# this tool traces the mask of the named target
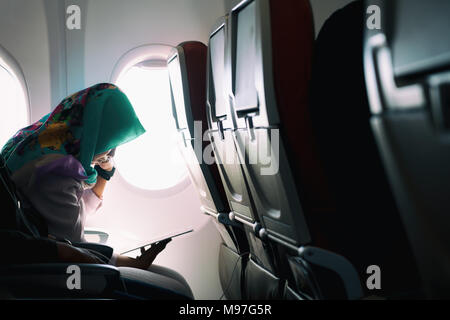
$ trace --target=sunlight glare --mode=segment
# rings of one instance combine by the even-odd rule
[[[19,81],[4,68],[0,64],[0,72],[1,104],[2,114],[0,122],[0,149],[3,148],[4,144],[20,129],[27,126],[28,122],[28,112],[27,108],[26,97],[20,84]]]
[[[117,167],[120,173],[128,182],[137,187],[149,190],[160,190],[173,187],[186,177],[186,166],[177,150],[176,139],[176,128],[171,109],[172,105],[168,72],[167,68],[145,68],[134,66],[125,73],[118,79],[117,84],[128,97],[135,109],[136,113],[147,132],[137,139],[118,148],[116,158]]]

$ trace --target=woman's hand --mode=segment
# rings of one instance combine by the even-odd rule
[[[114,173],[113,168],[114,170],[114,161],[112,157],[108,155],[105,155],[104,158],[100,158],[96,160],[96,167],[95,167],[98,173],[96,185],[92,188],[92,191],[96,194],[98,198],[102,199],[103,194],[106,186],[107,181],[112,177]],[[106,171],[107,172],[107,176],[103,175]],[[105,171],[101,173],[101,170]],[[100,167],[102,169],[100,169],[97,168]]]
[[[153,244],[150,248],[146,250],[143,248],[141,248],[141,254],[142,255],[137,258],[136,259],[141,266],[141,269],[148,269],[153,262],[156,258],[158,254],[164,250],[166,246],[172,239],[168,239],[164,241],[163,241]]]
[[[115,148],[110,150],[103,153],[97,155],[93,157],[92,164],[95,165],[99,165],[103,170],[107,171],[111,171],[114,167],[114,162],[113,158],[115,154],[116,149]]]
[[[156,258],[158,254],[164,250],[166,246],[172,239],[168,239],[154,244],[148,249],[141,248],[141,256],[137,257],[136,259],[124,256],[117,256],[116,266],[131,267],[147,270],[151,265]]]

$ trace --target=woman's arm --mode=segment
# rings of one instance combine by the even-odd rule
[[[98,198],[102,199],[103,194],[107,183],[107,180],[100,175],[98,175],[97,178],[97,182],[93,188],[92,187],[92,191],[96,194]],[[108,161],[102,162],[98,162],[98,166],[105,171],[110,172],[114,169],[114,164],[112,158],[108,158]]]
[[[11,264],[34,263],[45,263],[58,262],[58,256],[56,242],[45,238],[35,238],[16,230],[6,230],[2,229],[0,232],[0,264]]]
[[[64,243],[45,238],[36,238],[15,230],[0,230],[0,264],[18,264],[41,263],[56,263],[60,262],[77,263],[86,263],[103,264],[104,262],[87,250],[79,249]]]
[[[60,262],[77,263],[103,264],[104,263],[100,258],[86,250],[72,246],[68,244],[60,242],[56,243],[58,258]]]
[[[101,199],[103,198],[103,194],[107,183],[107,180],[99,176],[97,178],[97,182],[93,188],[92,189],[92,190],[99,199]]]

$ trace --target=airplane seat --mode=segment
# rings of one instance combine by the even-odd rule
[[[361,1],[356,1],[337,11],[329,17],[321,29],[315,44],[311,84],[310,107],[311,121],[328,182],[335,202],[336,211],[317,215],[312,228],[320,228],[327,238],[326,249],[346,257],[356,269],[362,282],[365,295],[374,295],[392,298],[412,298],[421,296],[420,283],[414,260],[381,160],[369,123],[370,113],[364,80],[362,39],[365,26],[365,8]],[[369,267],[373,265],[378,266],[381,274],[381,287],[368,289]]]
[[[367,92],[370,103],[370,116],[370,128],[367,123],[367,130],[372,130],[410,242],[418,265],[426,295],[430,298],[449,298],[450,273],[449,269],[450,253],[449,217],[450,207],[450,130],[450,42],[447,37],[450,30],[450,21],[448,17],[450,6],[448,1],[377,1],[366,1],[367,6],[376,6],[381,13],[380,29],[366,29],[364,36],[364,63]]]
[[[248,252],[248,243],[241,225],[228,219],[230,211],[216,163],[209,163],[207,159],[203,157],[203,153],[208,147],[209,140],[205,134],[208,128],[205,105],[206,101],[206,76],[207,48],[203,43],[196,41],[182,42],[176,47],[168,60],[168,64],[173,102],[173,113],[179,134],[179,148],[187,165],[191,180],[198,192],[203,212],[212,216],[213,220],[221,235],[223,240],[219,253],[219,273],[222,285],[225,290],[226,297],[238,299],[241,297],[239,279],[240,273],[235,272],[235,266],[239,269]],[[233,286],[228,283],[235,283]]]
[[[232,9],[230,35],[231,84],[229,88],[230,106],[233,122],[235,143],[258,218],[261,222],[259,236],[274,247],[279,274],[287,282],[281,293],[286,299],[294,293],[298,297],[313,299],[324,298],[318,289],[315,274],[320,272],[320,278],[331,287],[340,286],[347,296],[354,298],[360,294],[359,281],[351,265],[348,261],[332,252],[311,246],[325,247],[326,236],[320,230],[320,216],[334,213],[334,206],[317,153],[309,118],[307,104],[314,36],[313,19],[309,1],[259,1],[247,0],[241,2]],[[339,268],[334,265],[344,266]]]
[[[283,280],[279,277],[277,262],[275,258],[276,254],[270,244],[263,242],[259,235],[261,224],[255,210],[253,201],[249,193],[248,184],[239,160],[233,136],[234,135],[233,120],[229,106],[230,102],[230,97],[227,93],[230,82],[231,69],[229,55],[229,21],[227,16],[219,19],[212,29],[208,44],[207,99],[206,108],[208,124],[208,134],[211,144],[215,160],[219,169],[221,180],[224,187],[227,200],[231,210],[229,219],[243,225],[249,246],[249,256],[241,261],[242,263],[239,267],[242,272],[237,279],[239,279],[243,299],[263,299],[269,297],[280,298],[280,291],[283,286]],[[253,269],[252,277],[248,277],[247,266],[255,264],[259,267]]]
[[[308,213],[305,218],[308,225],[316,225],[320,220],[320,215],[327,214],[335,211],[335,204],[330,191],[317,150],[317,143],[312,130],[308,105],[309,87],[311,75],[314,38],[314,30],[312,10],[308,1],[300,1],[292,0],[284,3],[270,1],[273,87],[279,119],[274,114],[268,116],[269,123],[276,125],[279,129],[291,173],[297,186],[297,193],[301,201],[301,205]],[[308,228],[316,245],[324,247],[327,240],[320,228]],[[267,103],[266,108],[272,108],[276,105]],[[286,30],[295,30],[295,32],[286,32]]]

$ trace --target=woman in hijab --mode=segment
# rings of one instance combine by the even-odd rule
[[[103,191],[107,182],[115,172],[111,158],[115,148],[142,135],[145,131],[126,95],[112,84],[102,83],[76,93],[65,99],[49,114],[30,126],[20,130],[6,143],[1,152],[18,191],[38,213],[31,219],[41,235],[59,241],[58,254],[66,262],[95,262],[93,256],[83,256],[84,251],[61,243],[84,242],[84,224],[87,213],[95,211],[101,206]],[[135,259],[123,256],[112,255],[112,251],[106,253],[110,263],[115,265],[148,269],[156,257],[165,247],[168,242],[161,242],[142,252],[141,256]]]

